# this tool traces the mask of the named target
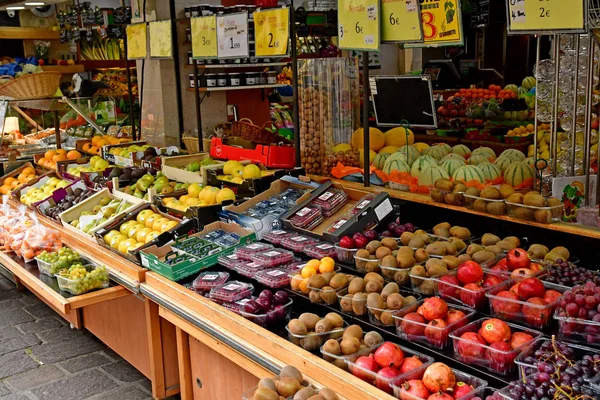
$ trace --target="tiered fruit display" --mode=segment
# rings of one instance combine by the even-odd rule
[[[217,179],[236,184],[242,184],[247,179],[257,179],[272,174],[272,171],[262,170],[255,164],[248,164],[244,165],[238,161],[229,160],[223,166],[223,174],[217,176]]]
[[[113,216],[121,213],[131,207],[132,204],[124,200],[116,199],[106,196],[101,199],[97,206],[96,206],[90,211],[83,211],[80,215],[80,217],[69,222],[70,225],[86,233],[104,223]],[[80,220],[82,216],[96,216],[84,226]]]
[[[44,153],[44,157],[38,160],[38,164],[44,168],[56,170],[58,162],[67,161],[73,161],[77,160],[83,156],[76,150],[72,150],[68,151],[64,149],[58,149],[56,150],[49,150]]]
[[[35,169],[31,167],[27,167],[16,177],[9,177],[5,178],[2,186],[0,186],[0,194],[4,195],[8,194],[15,189],[23,185],[29,181],[37,177]]]
[[[328,339],[320,349],[324,359],[341,368],[348,371],[348,366],[345,360],[355,360],[361,355],[384,341],[382,337],[377,331],[372,331],[364,333],[361,327],[357,325],[350,325],[345,330],[341,339]],[[312,316],[313,320],[316,317]]]
[[[77,252],[67,247],[63,247],[57,251],[53,252],[49,252],[45,250],[36,257],[37,259],[41,260],[49,265],[48,272],[53,275],[64,269],[68,269],[72,264],[80,262],[80,254]]]
[[[341,337],[344,331],[344,322],[341,316],[336,313],[328,313],[325,317],[321,318],[314,314],[310,313],[302,313],[298,318],[290,320],[286,328],[289,334],[289,340],[293,343],[300,346],[308,351],[317,351],[328,339],[337,339]]]
[[[55,220],[60,220],[59,215],[63,212],[77,204],[85,200],[95,193],[89,189],[75,188],[72,194],[68,194],[54,206],[47,208],[43,210],[44,214],[51,218]]]
[[[170,208],[180,211],[185,212],[191,207],[201,207],[219,204],[225,201],[235,201],[236,197],[234,192],[228,188],[224,188],[220,189],[215,187],[209,186],[204,187],[196,183],[188,185],[187,190],[188,194],[182,196],[178,199],[171,197],[166,197],[162,199],[162,204]]]
[[[290,366],[284,366],[276,378],[262,378],[259,382],[257,387],[250,393],[244,394],[244,400],[278,400],[282,398],[286,399],[303,400],[338,400],[339,398],[335,392],[327,388],[316,389],[307,385],[300,371],[294,367]]]
[[[600,343],[600,309],[600,286],[592,282],[587,282],[583,285],[579,285],[564,293],[557,310],[555,316],[559,321],[559,332],[561,336],[571,341],[576,341],[591,344],[596,344]]]
[[[59,281],[59,287],[63,290],[68,291],[75,295],[83,294],[93,290],[104,288],[108,283],[109,279],[108,272],[105,266],[99,266],[89,272],[83,264],[74,264],[67,269],[62,270],[58,273]],[[59,278],[65,278],[63,280]]]
[[[51,177],[42,185],[38,188],[32,187],[23,189],[25,190],[21,192],[20,202],[24,204],[29,205],[44,200],[52,195],[52,193],[58,189],[68,187],[71,183],[65,180],[62,180],[56,177]]]
[[[123,192],[142,199],[147,199],[149,189],[154,189],[157,195],[167,195],[176,191],[176,187],[180,190],[188,189],[189,184],[178,183],[170,180],[159,171],[155,176],[149,173],[147,173],[137,180],[137,182],[130,186],[125,186],[122,190]]]
[[[536,191],[530,191],[524,195],[521,193],[514,193],[506,199],[507,204],[508,210],[508,214],[513,217],[520,219],[534,221],[542,223],[550,223],[551,221],[560,219],[563,209],[560,199],[553,197],[545,198]],[[522,207],[518,205],[523,205]]]
[[[130,251],[136,249],[153,240],[162,233],[166,232],[180,224],[176,221],[168,218],[156,213],[149,209],[146,209],[139,212],[135,220],[129,220],[120,225],[119,230],[112,230],[103,236],[105,244],[125,255]]]

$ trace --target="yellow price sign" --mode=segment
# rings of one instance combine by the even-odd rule
[[[150,56],[153,58],[172,58],[172,29],[171,20],[165,20],[161,21],[149,22],[149,28]]]
[[[530,33],[552,32],[556,33],[563,32],[585,32],[586,23],[585,22],[586,9],[585,0],[507,0],[507,16],[509,23],[509,33],[517,34]]]
[[[127,50],[127,59],[145,59],[147,54],[147,27],[146,23],[140,23],[126,26]]]
[[[421,3],[421,20],[424,40],[422,44],[409,44],[404,47],[408,48],[421,47],[455,46],[463,44],[463,29],[462,24],[460,0],[428,0]]]
[[[340,49],[348,50],[371,51],[379,51],[380,41],[380,29],[379,0],[338,0],[338,40]]]
[[[217,41],[216,16],[197,17],[191,18],[192,55],[194,59],[205,59],[216,58],[218,54],[217,51]]]
[[[419,42],[423,42],[423,34],[418,0],[382,0],[381,10],[382,32],[382,41],[409,43]]]
[[[255,29],[255,48],[257,57],[280,56],[288,54],[289,30],[289,8],[284,8],[253,12]]]

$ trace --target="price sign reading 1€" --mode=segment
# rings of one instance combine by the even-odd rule
[[[242,13],[227,14],[217,17],[217,32],[218,54],[218,58],[246,58],[249,56],[248,35],[248,15],[246,11]]]
[[[191,18],[192,53],[193,59],[199,59],[216,58],[218,54],[217,51],[216,16],[212,16]]]
[[[586,13],[585,0],[506,0],[509,25],[509,33],[519,34],[528,33],[538,33],[585,32],[585,17]]]
[[[280,56],[288,54],[289,30],[289,8],[282,8],[256,12],[253,14],[254,18],[256,46],[256,57]]]
[[[338,0],[338,32],[339,48],[347,50],[372,51],[379,51],[380,39],[379,0]]]

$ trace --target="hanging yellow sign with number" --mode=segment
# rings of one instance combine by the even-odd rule
[[[192,55],[194,59],[208,59],[217,57],[217,43],[216,20],[216,16],[197,17],[191,18]]]
[[[424,40],[422,44],[409,44],[405,46],[409,48],[420,47],[458,46],[463,44],[463,29],[462,24],[460,0],[421,0],[421,20]]]
[[[371,51],[379,51],[380,43],[380,12],[378,0],[338,0],[338,40],[340,49],[348,50]]]
[[[127,47],[127,58],[131,60],[132,59],[145,59],[147,54],[147,27],[146,23],[140,23],[138,24],[127,25],[126,29]]]
[[[253,12],[255,31],[255,47],[256,57],[282,56],[288,54],[289,31],[289,8],[284,8]]]
[[[419,4],[418,0],[382,0],[381,9],[382,41],[387,42],[413,43],[423,41],[423,34],[419,9]]]
[[[522,33],[563,32],[585,32],[585,17],[586,13],[585,0],[507,0],[507,9],[509,25],[509,33],[524,34]]]

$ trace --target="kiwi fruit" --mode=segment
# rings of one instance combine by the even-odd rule
[[[453,226],[449,231],[451,236],[458,238],[462,240],[467,240],[471,237],[471,233],[469,229],[464,227],[457,226]]]
[[[366,284],[363,278],[358,277],[349,282],[348,291],[349,294],[353,294],[361,292],[364,292],[365,288],[365,284]]]
[[[394,274],[393,279],[398,285],[402,286],[406,286],[408,283],[410,278],[409,275],[409,271],[405,270],[399,270],[401,271],[396,271]]]
[[[437,236],[445,238],[449,238],[450,235],[448,230],[444,228],[434,228],[433,230],[433,234]]]
[[[446,222],[442,222],[437,224],[433,227],[433,230],[440,229],[446,229],[444,230],[450,231],[451,227],[452,227],[450,223]]]
[[[306,335],[308,331],[307,327],[303,322],[298,319],[291,319],[288,324],[288,328],[291,333],[295,335]]]
[[[507,198],[506,199],[507,202],[512,203],[519,204],[523,204],[524,196],[520,193],[513,193]]]
[[[396,257],[395,257],[392,255],[387,255],[389,256],[385,256],[381,261],[381,265],[382,267],[391,268],[396,268],[397,266],[397,262]]]
[[[386,300],[389,294],[395,293],[399,293],[400,290],[398,284],[394,282],[391,282],[387,284],[386,285],[381,292],[381,295],[384,301]]]
[[[489,214],[496,215],[505,215],[507,211],[507,207],[505,203],[503,202],[491,202],[487,204],[486,209]]]
[[[353,298],[353,294],[346,294],[339,300],[340,304],[340,308],[345,312],[351,312],[353,311],[352,302]]]
[[[324,399],[325,400],[339,400],[339,398],[335,392],[328,388],[321,388],[323,389],[319,390],[319,395],[323,397]]]
[[[503,199],[506,199],[515,192],[514,188],[510,185],[506,184],[502,184],[499,189]]]
[[[519,247],[520,245],[520,240],[518,237],[514,236],[507,236],[509,237],[505,237],[503,240],[512,242],[515,246],[515,247]]]
[[[381,259],[384,257],[392,254],[392,250],[387,247],[383,246],[382,246],[378,248],[375,254],[375,255],[377,259]]]
[[[412,238],[413,238],[414,234],[411,232],[406,231],[405,233],[404,231],[400,237],[400,242],[405,246],[407,246]]]
[[[292,396],[301,389],[301,383],[296,379],[291,377],[283,377],[276,381],[277,392],[284,397],[290,397]]]
[[[329,283],[329,287],[330,286],[336,290],[339,290],[347,286],[348,286],[348,277],[345,275],[347,274],[337,273],[331,279]]]
[[[373,279],[368,281],[365,286],[365,289],[367,293],[379,293],[381,292],[383,288],[383,284],[381,281]]]
[[[322,395],[318,394],[317,394],[313,396],[308,399],[309,400],[327,400]]]
[[[508,205],[512,208],[511,209],[510,215],[513,217],[524,220],[533,220],[534,218],[534,210],[530,208],[526,207],[520,207],[512,206]]]
[[[388,311],[383,311],[380,316],[380,320],[383,325],[388,326],[394,325],[394,318],[392,317],[392,313]]]
[[[457,248],[455,243],[454,242],[446,241],[441,241],[440,244],[444,246],[446,249],[446,255],[455,255],[457,252]]]
[[[313,313],[302,313],[298,318],[298,320],[302,322],[306,327],[308,331],[314,331],[315,326],[318,321],[321,320],[319,316]]]
[[[492,246],[487,246],[486,245],[485,250],[493,253],[497,256],[503,254],[503,251],[499,246],[495,245],[490,245]]]
[[[356,252],[355,257],[355,264],[357,268],[364,268],[366,265],[367,261],[364,260],[369,258],[370,254],[366,249],[361,249]]]
[[[432,258],[426,262],[425,267],[427,272],[429,276],[432,276],[429,272],[431,268],[438,267],[442,267],[446,269],[447,269],[447,265],[445,263],[442,259]]]
[[[333,328],[338,328],[343,327],[344,322],[342,318],[339,314],[332,312],[327,314],[324,318],[330,322]]]
[[[273,379],[269,378],[263,378],[259,381],[258,385],[259,389],[261,387],[267,388],[274,391],[278,390],[276,388],[275,382]]]
[[[550,252],[545,255],[544,257],[544,261],[548,262],[555,263],[558,259],[565,260],[560,254],[550,251]]]
[[[445,202],[445,197],[444,193],[440,190],[435,188],[432,188],[430,191],[430,196],[431,198],[434,202],[443,203]]]
[[[480,245],[476,244],[471,244],[467,247],[466,254],[469,255],[471,258],[473,254],[479,251],[480,251],[484,250],[484,247]]]
[[[359,340],[363,339],[363,332],[362,328],[358,325],[350,325],[345,329],[342,337],[345,338],[349,337],[353,337]]]
[[[367,273],[364,278],[364,281],[367,283],[372,280],[375,280],[380,282],[383,287],[384,281],[384,280],[380,274],[376,273]]]
[[[502,199],[502,196],[500,192],[497,188],[493,187],[488,187],[484,189],[480,192],[480,197],[487,199],[494,199],[494,200],[498,199]]]
[[[523,204],[525,205],[539,207],[543,207],[547,204],[546,203],[545,199],[540,194],[529,192],[523,198]]]
[[[408,296],[404,298],[404,300],[403,307],[407,307],[416,303],[417,303],[417,299],[413,296]]]
[[[369,253],[370,254],[375,254],[378,248],[382,246],[381,242],[377,240],[372,240],[374,241],[371,241],[367,244],[366,249]]]
[[[455,205],[462,205],[464,202],[464,195],[461,193],[448,193],[444,195],[444,202],[448,204]]]
[[[547,199],[547,206],[550,207],[554,207],[549,211],[551,211],[552,217],[556,218],[560,217],[563,211],[561,206],[562,206],[560,199],[553,197],[551,197]]]
[[[300,390],[294,395],[293,400],[307,400],[312,397],[318,394],[316,390],[311,387],[306,387]]]
[[[414,253],[414,258],[416,263],[421,263],[426,261],[429,259],[429,255],[425,249],[417,249]]]
[[[489,233],[485,233],[481,238],[481,242],[483,246],[488,246],[495,245],[498,241],[502,240],[499,237],[493,234]]]
[[[374,331],[370,331],[364,335],[364,344],[368,347],[370,347],[383,342],[383,338],[382,337],[378,332]]]
[[[404,298],[401,294],[397,293],[391,293],[387,298],[386,302],[388,309],[394,310],[398,310],[402,308],[404,304]]]
[[[432,280],[428,280],[423,282],[423,283],[419,288],[422,293],[426,295],[430,295],[434,294],[437,288],[437,282],[436,282]]]
[[[309,332],[304,338],[300,340],[300,346],[306,350],[309,351],[315,351],[319,349],[323,342],[322,341],[322,337],[320,336],[315,332]]]
[[[404,254],[409,255],[414,257],[415,253],[415,250],[408,246],[402,246],[398,248],[396,257],[397,255]]]
[[[446,246],[442,243],[438,241],[427,245],[426,249],[427,253],[431,255],[444,256],[446,253]]]
[[[460,262],[456,256],[448,255],[447,255],[442,258],[442,261],[445,263],[448,270],[452,270],[457,268],[460,264]]]
[[[321,292],[316,290],[310,290],[309,294],[308,295],[310,302],[316,304],[322,303]]]
[[[462,254],[458,256],[459,264],[459,265],[468,261],[470,261],[472,260],[470,256],[466,254]]]
[[[329,286],[325,286],[321,289],[320,296],[323,301],[324,302],[329,305],[335,304],[337,301],[337,296],[336,291],[333,287]]]
[[[410,268],[415,265],[416,261],[414,257],[406,253],[399,253],[396,259],[396,264],[397,268],[401,268],[402,269],[406,268]]]
[[[308,280],[308,287],[316,289],[320,289],[326,285],[326,283],[325,279],[322,275],[318,274],[314,275],[312,275]]]
[[[542,210],[535,210],[533,214],[534,214],[534,219],[536,222],[543,223],[550,223],[552,218],[552,214],[550,210],[544,209],[540,209]]]
[[[558,247],[553,248],[550,252],[557,254],[561,256],[563,260],[567,260],[570,258],[570,254],[569,250],[565,247],[561,246],[556,246]]]
[[[453,190],[454,193],[463,193],[467,191],[467,188],[465,184],[460,182],[459,183],[455,183]]]
[[[543,259],[545,256],[549,251],[549,250],[546,246],[539,244],[532,244],[527,251],[529,255],[532,259]]]
[[[466,195],[472,196],[479,197],[480,193],[479,189],[475,187],[469,187],[465,192]]]
[[[480,199],[476,199],[473,203],[472,208],[477,211],[482,212],[487,212],[487,206],[488,202],[486,200]]]
[[[436,276],[442,274],[446,274],[448,271],[447,267],[444,265],[435,265],[433,266],[427,270],[430,277]]]
[[[364,271],[369,272],[380,274],[381,270],[380,266],[379,265],[379,261],[377,260],[373,260],[375,261],[367,262],[364,268]]]
[[[427,232],[425,230],[421,229],[417,229],[414,233],[416,235],[421,235],[428,236]]]
[[[419,279],[418,277],[428,277],[427,273],[425,269],[426,268],[421,265],[415,265],[411,270],[409,275],[411,280],[412,284],[419,286],[424,282],[423,279]]]
[[[393,251],[394,249],[395,251],[398,247],[398,243],[395,239],[387,237],[381,240],[382,245],[388,248]]]
[[[436,180],[434,184],[435,188],[446,191],[452,191],[454,186],[452,182],[450,180],[443,178]]]
[[[297,368],[293,366],[287,365],[280,371],[279,376],[280,378],[289,377],[296,379],[298,382],[302,383],[304,379],[303,375],[302,374]]]
[[[360,315],[364,315],[366,312],[366,308],[365,306],[367,298],[367,294],[365,293],[355,293],[352,299],[352,310],[355,314]]]
[[[253,399],[254,400],[279,400],[279,396],[278,392],[265,387],[260,387],[254,392]]]
[[[408,244],[409,247],[414,248],[423,248],[425,245],[425,240],[423,236],[424,235],[414,235]]]
[[[514,243],[514,242],[504,239],[496,243],[496,246],[498,246],[504,251],[509,251],[517,247]]]
[[[315,326],[315,332],[318,333],[325,333],[330,331],[333,329],[333,325],[330,320],[324,318],[320,320],[319,320]]]
[[[466,243],[461,239],[456,237],[452,237],[450,238],[449,238],[448,242],[454,244],[455,247],[457,252],[460,252],[467,247]]]
[[[367,297],[367,306],[371,308],[383,309],[384,307],[384,301],[382,297],[379,293],[369,293]]]
[[[495,258],[496,256],[495,254],[489,251],[485,250],[476,253],[472,256],[472,260],[480,264],[491,260]]]

